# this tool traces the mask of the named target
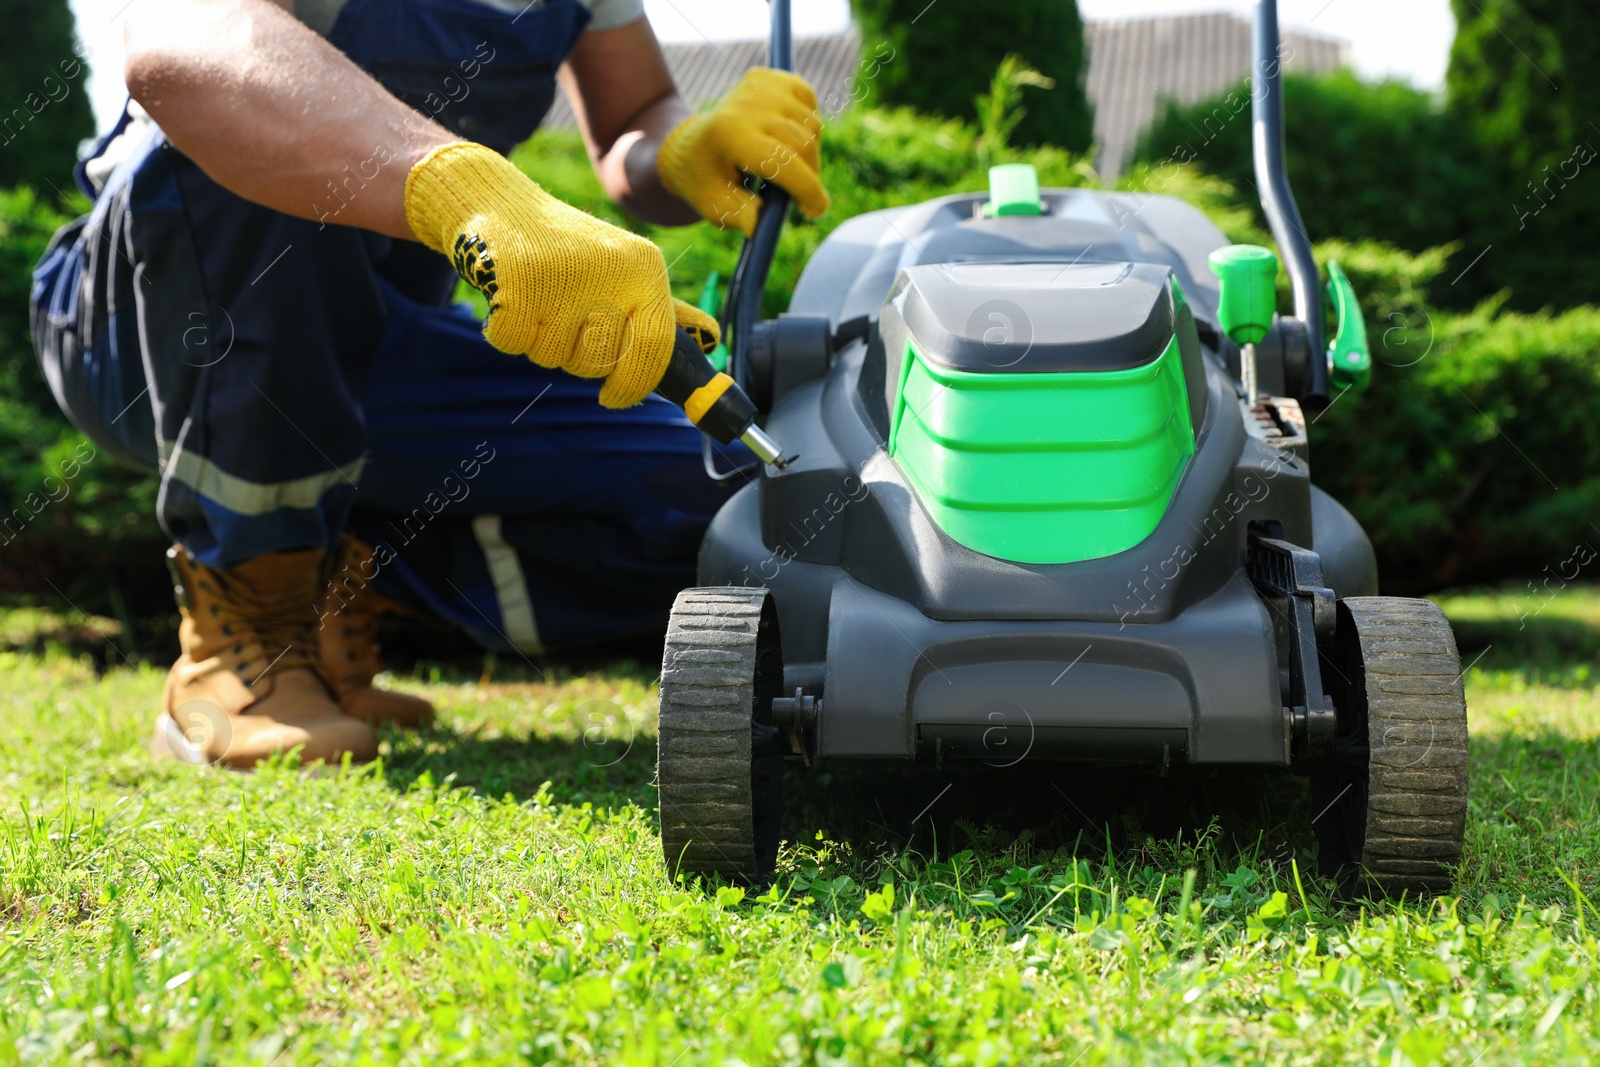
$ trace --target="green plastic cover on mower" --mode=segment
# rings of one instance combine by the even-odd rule
[[[929,361],[908,342],[892,407],[888,452],[905,473],[933,520],[960,545],[997,558],[1028,563],[1066,563],[1107,556],[1135,546],[1152,533],[1166,511],[1195,446],[1179,345],[1174,336],[1159,357],[1147,364],[1119,370],[1015,373],[952,370]]]

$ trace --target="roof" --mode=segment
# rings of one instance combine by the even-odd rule
[[[767,62],[766,40],[744,40],[662,45],[670,71],[681,95],[694,106],[719,98],[730,90],[744,71]],[[841,34],[794,38],[795,68],[816,89],[819,103],[825,115],[835,115],[847,105],[855,80],[861,48],[855,28]],[[559,92],[543,125],[553,127],[571,127],[576,121],[563,92]]]
[[[1095,106],[1095,137],[1100,149],[1096,164],[1103,176],[1114,176],[1125,163],[1138,136],[1155,115],[1159,101],[1168,97],[1184,104],[1199,101],[1247,78],[1250,66],[1250,22],[1229,12],[1185,16],[1087,21],[1085,25],[1088,65],[1085,90]],[[682,96],[696,106],[727,93],[743,72],[766,61],[766,41],[748,40],[663,45],[668,65]],[[795,38],[796,68],[815,87],[825,116],[838,113],[849,101],[861,53],[860,39],[853,27],[842,34]],[[1340,39],[1311,32],[1284,30],[1284,66],[1289,70],[1326,71],[1350,64],[1350,44]],[[544,125],[565,128],[574,125],[573,112],[559,92]]]

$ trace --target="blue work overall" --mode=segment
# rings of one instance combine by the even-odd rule
[[[212,181],[150,125],[144,141],[110,173],[90,215],[61,231],[36,273],[34,326],[41,364],[67,416],[108,453],[161,475],[158,516],[163,528],[208,567],[227,568],[263,553],[334,546],[345,526],[384,551],[375,582],[385,592],[461,627],[486,647],[528,652],[630,636],[661,629],[675,592],[694,583],[696,552],[705,527],[726,495],[702,473],[699,434],[674,406],[656,397],[621,413],[597,405],[598,385],[490,348],[471,309],[452,301],[456,278],[447,260],[418,245],[337,224],[337,218],[396,147],[357,144],[307,221],[243,200]],[[329,33],[329,40],[400,98],[463,136],[505,151],[533,133],[553,99],[556,72],[590,16],[575,0],[548,0],[517,15],[465,0],[349,0]]]

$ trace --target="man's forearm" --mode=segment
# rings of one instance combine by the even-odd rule
[[[128,14],[126,74],[130,93],[153,117],[172,143],[222,186],[250,200],[288,214],[410,238],[404,207],[405,180],[413,164],[434,147],[460,139],[391,96],[381,85],[302,23],[267,0],[165,0],[159,5],[136,5]]]
[[[691,223],[699,218],[693,208],[665,191],[657,167],[657,153],[662,139],[692,111],[676,90],[659,45],[647,20],[642,18],[618,27],[585,33],[560,70],[561,85],[573,108],[597,176],[608,195],[627,211],[650,222],[670,225]]]
[[[597,171],[603,184],[622,207],[641,218],[661,225],[681,225],[698,221],[699,217],[694,209],[668,192],[663,186],[658,168],[657,155],[661,142],[674,127],[691,113],[681,97],[674,95],[653,105],[640,115],[636,129],[620,137],[598,164]]]

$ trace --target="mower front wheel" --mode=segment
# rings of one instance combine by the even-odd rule
[[[664,653],[659,704],[658,781],[661,837],[667,869],[677,875],[714,874],[754,882],[770,874],[775,865],[782,808],[783,737],[771,723],[772,699],[783,694],[783,666],[775,604],[767,590],[738,587],[704,587],[680,592],[672,609]]]
[[[1331,765],[1312,775],[1311,798],[1321,874],[1337,879],[1342,895],[1355,897],[1364,891],[1389,896],[1448,892],[1463,849],[1468,783],[1467,716],[1458,654],[1451,626],[1438,606],[1427,600],[1386,597],[1362,597],[1339,600],[1334,647],[1323,651],[1324,680],[1334,701],[1338,722]]]

